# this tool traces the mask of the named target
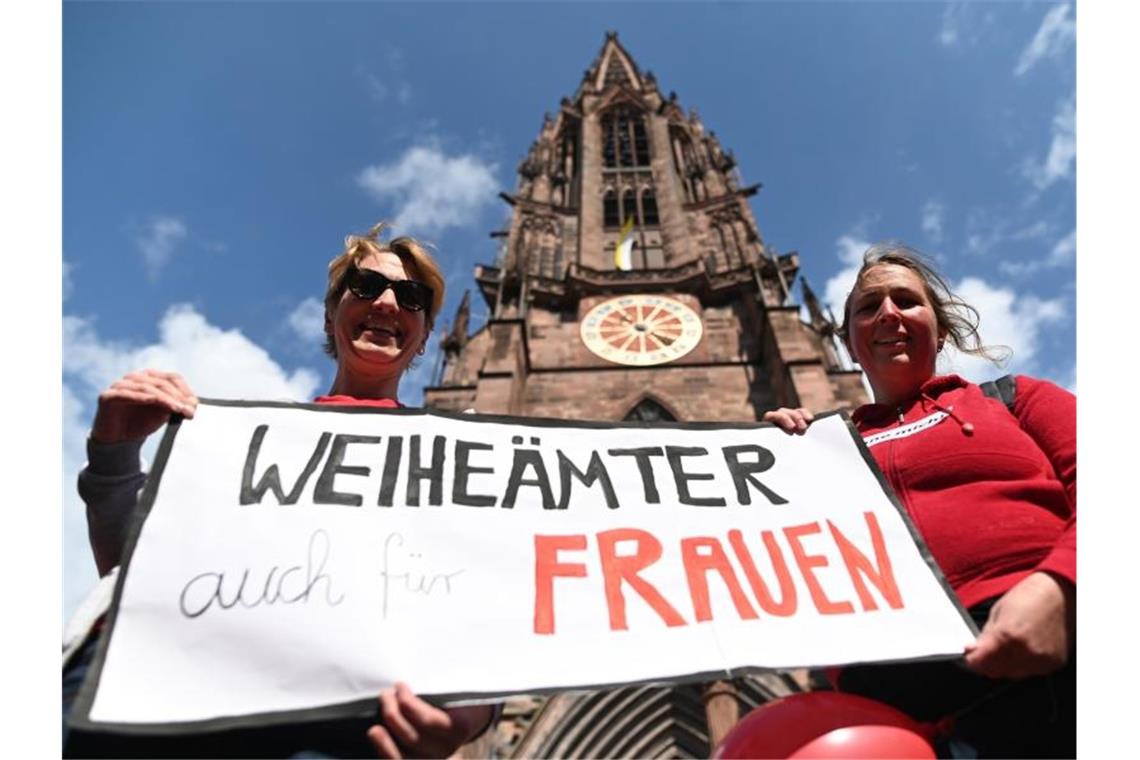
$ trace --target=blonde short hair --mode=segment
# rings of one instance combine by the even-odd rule
[[[348,235],[345,239],[345,249],[328,264],[328,282],[324,302],[326,318],[326,333],[325,352],[333,358],[337,356],[335,343],[329,324],[329,320],[346,290],[346,276],[350,268],[371,254],[392,253],[399,257],[409,277],[419,281],[431,288],[433,296],[431,304],[425,315],[426,331],[430,332],[444,301],[445,285],[439,266],[424,244],[408,236],[400,236],[385,243],[379,240],[380,234],[391,225],[380,221],[364,235]]]

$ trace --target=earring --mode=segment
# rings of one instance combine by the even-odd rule
[[[937,344],[937,352],[941,352],[943,350],[944,344],[944,340],[940,339]]]

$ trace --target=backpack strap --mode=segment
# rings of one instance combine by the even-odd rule
[[[984,395],[1001,401],[1012,414],[1016,393],[1016,379],[1011,375],[1007,374],[992,381],[982,383],[979,387]]]

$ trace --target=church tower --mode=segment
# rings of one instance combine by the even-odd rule
[[[496,264],[476,267],[475,280],[489,315],[484,325],[468,335],[471,306],[466,296],[442,342],[444,361],[435,385],[424,390],[427,407],[537,417],[607,420],[758,421],[765,411],[784,406],[823,410],[854,407],[868,400],[860,377],[835,334],[835,323],[803,282],[803,308],[792,296],[800,260],[796,252],[779,253],[765,242],[748,201],[761,187],[742,183],[732,151],[724,149],[693,108],[686,113],[673,92],[662,96],[653,73],[642,70],[611,32],[571,98],[563,98],[556,114],[547,116],[521,164],[514,192],[500,194],[512,210],[509,228],[491,233],[500,243]],[[577,757],[616,756],[704,756],[741,713],[760,702],[806,685],[806,680],[774,675],[700,686],[640,687],[510,702],[494,746],[472,748],[475,755]]]

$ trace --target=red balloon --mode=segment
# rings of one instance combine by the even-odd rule
[[[863,757],[888,758],[935,758],[936,754],[929,740],[933,730],[892,707],[868,698],[834,692],[821,691],[797,694],[767,703],[746,715],[725,737],[712,754],[712,758],[840,758]]]
[[[868,725],[842,728],[831,731],[807,743],[788,757],[798,760],[826,760],[836,758],[876,758],[881,760],[934,759],[936,754],[929,741],[914,731],[894,726]]]

